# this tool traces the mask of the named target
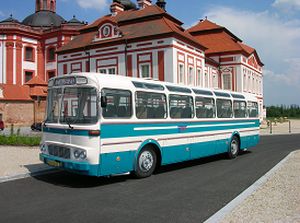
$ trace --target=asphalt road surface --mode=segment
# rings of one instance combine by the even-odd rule
[[[109,178],[92,178],[63,172],[8,182],[0,184],[0,222],[36,222],[40,223],[45,222],[57,223],[64,222],[126,222],[130,223],[139,222],[202,222],[219,210],[273,167],[293,150],[300,149],[300,134],[290,136],[270,136],[261,138],[261,143],[250,151],[243,154],[234,160],[227,160],[223,155],[162,167],[156,174],[149,178],[138,180],[128,176],[120,176]]]

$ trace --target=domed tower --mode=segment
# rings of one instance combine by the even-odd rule
[[[56,13],[56,0],[36,0],[36,8],[35,13],[32,14],[25,18],[22,23],[29,26],[34,27],[45,27],[43,28],[52,27],[60,27],[62,23],[66,23],[65,19]]]
[[[56,12],[56,0],[36,0],[36,12],[41,11],[49,11]]]

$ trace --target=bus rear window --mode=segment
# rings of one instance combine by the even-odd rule
[[[103,89],[102,94],[104,96],[106,96],[107,100],[107,105],[102,111],[102,116],[105,118],[109,119],[126,118],[131,118],[132,114],[132,96],[130,91],[125,90],[107,89]]]

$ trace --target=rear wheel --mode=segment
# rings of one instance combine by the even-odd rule
[[[233,136],[229,146],[229,149],[228,154],[227,154],[229,159],[233,159],[237,157],[240,150],[240,142],[238,137],[237,136]]]
[[[157,156],[155,152],[151,146],[145,146],[140,152],[137,158],[136,164],[136,168],[134,173],[137,178],[143,178],[151,176],[155,169],[157,162]]]

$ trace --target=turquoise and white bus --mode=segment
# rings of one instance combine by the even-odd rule
[[[77,173],[93,176],[106,176],[131,172],[140,178],[150,176],[157,167],[165,165],[223,153],[227,153],[229,158],[235,158],[240,150],[244,150],[254,146],[259,142],[259,128],[260,124],[257,99],[252,95],[226,91],[183,86],[170,83],[95,73],[78,73],[50,79],[48,85],[48,98],[46,119],[43,128],[43,136],[40,148],[40,159],[48,165]]]

